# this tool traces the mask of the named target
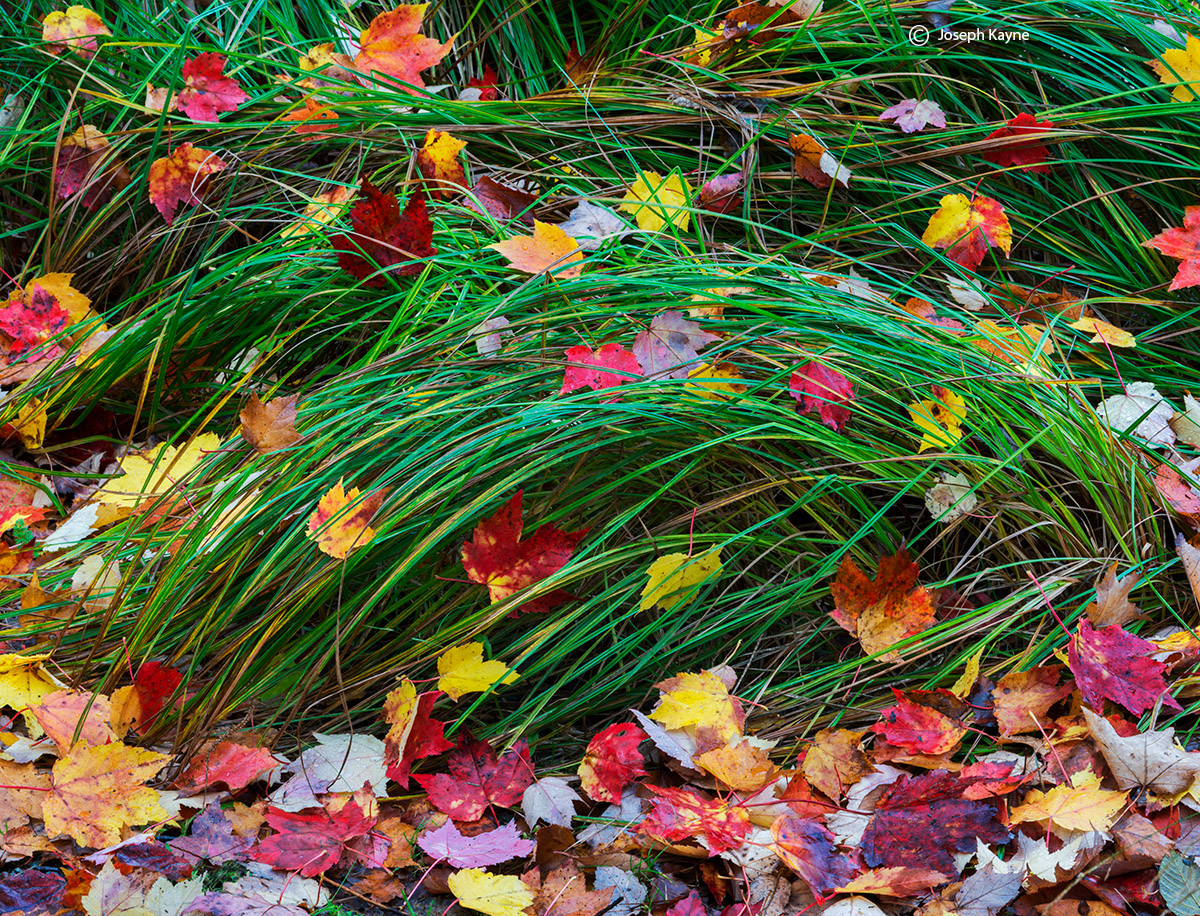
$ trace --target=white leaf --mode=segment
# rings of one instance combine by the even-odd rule
[[[315,732],[314,737],[320,744],[304,751],[296,761],[286,766],[283,771],[293,774],[291,779],[270,796],[273,805],[285,811],[294,812],[310,806],[320,806],[315,796],[327,792],[356,792],[369,782],[376,797],[385,796],[387,779],[384,762],[385,747],[382,741],[370,735],[356,734],[325,735]]]
[[[1190,394],[1184,394],[1184,411],[1175,413],[1171,420],[1171,426],[1176,435],[1178,441],[1191,446],[1200,448],[1200,402]]]
[[[156,916],[181,916],[185,908],[197,897],[204,893],[203,886],[204,875],[198,875],[191,879],[174,885],[166,877],[160,877],[146,894],[145,901],[147,909]]]
[[[581,201],[570,214],[567,220],[559,225],[564,232],[576,240],[582,251],[596,251],[608,240],[621,237],[632,232],[631,228],[614,210],[586,201]]]
[[[42,549],[47,552],[53,552],[73,546],[77,544],[96,530],[100,503],[89,503],[74,512],[57,527],[42,543]]]
[[[511,332],[507,330],[510,324],[509,320],[503,316],[496,316],[485,320],[474,327],[468,332],[468,338],[473,340],[480,356],[485,357],[493,356],[502,349],[504,338],[513,336]]]
[[[693,758],[698,746],[696,740],[683,731],[669,731],[637,710],[631,710],[656,747],[663,753],[688,768],[695,770],[699,769]]]
[[[964,475],[941,472],[936,477],[936,483],[927,490],[924,496],[925,505],[934,519],[943,523],[948,523],[970,512],[977,506],[978,501],[969,481]]]
[[[884,911],[866,897],[852,895],[838,900],[822,911],[822,916],[885,916]]]
[[[647,898],[647,888],[630,872],[614,866],[601,866],[596,869],[595,878],[595,889],[615,887],[614,902],[605,912],[605,916],[630,916],[641,909]]]
[[[582,801],[581,797],[571,788],[566,777],[545,777],[531,784],[524,792],[522,806],[526,821],[532,829],[540,820],[550,824],[569,827],[574,814],[574,803]]]
[[[951,298],[962,307],[970,311],[979,311],[989,304],[990,300],[976,283],[962,279],[947,273],[945,277]]]
[[[1200,770],[1200,753],[1188,753],[1175,742],[1175,728],[1141,732],[1129,737],[1121,737],[1109,722],[1085,707],[1082,711],[1098,747],[1107,763],[1120,789],[1147,788],[1169,795],[1175,795],[1188,789]]]
[[[1127,385],[1125,393],[1107,398],[1096,407],[1096,414],[1116,433],[1128,432],[1150,444],[1173,445],[1176,436],[1169,423],[1175,412],[1165,401],[1153,384],[1146,382],[1132,382]]]

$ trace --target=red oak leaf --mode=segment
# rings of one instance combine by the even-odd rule
[[[619,386],[634,381],[644,373],[636,356],[619,344],[609,343],[594,351],[585,345],[579,345],[564,351],[569,363],[565,371],[563,384],[559,393],[563,394],[582,388],[600,390]],[[609,402],[619,400],[617,396],[604,399]]]
[[[744,184],[744,175],[740,172],[714,177],[701,186],[698,197],[699,207],[713,213],[726,214],[742,210],[743,197],[740,192]]]
[[[454,37],[443,43],[419,33],[427,4],[402,5],[376,16],[361,34],[359,51],[354,60],[354,68],[367,77],[382,77],[394,86],[397,81],[411,86],[396,86],[402,91],[417,94],[412,87],[420,89],[426,85],[419,73],[442,60],[452,47]]]
[[[647,786],[656,796],[652,809],[638,827],[641,832],[661,840],[676,841],[703,836],[712,855],[738,848],[743,844],[751,825],[746,806],[708,797],[692,789]]]
[[[139,732],[145,733],[153,726],[168,701],[182,682],[184,676],[180,671],[166,666],[156,661],[150,661],[141,665],[134,680],[134,685],[141,711],[136,724]]]
[[[511,807],[521,801],[525,790],[533,781],[533,770],[527,742],[522,740],[498,758],[489,744],[463,736],[456,751],[448,757],[449,774],[417,775],[413,777],[427,792],[431,803],[440,811],[459,821],[476,820],[485,814],[490,806]]]
[[[891,744],[917,754],[938,755],[950,752],[957,746],[968,730],[957,721],[930,706],[915,702],[898,689],[892,688],[898,704],[881,712],[881,720],[873,725],[871,730],[884,738]]]
[[[69,322],[69,313],[61,307],[56,297],[48,290],[36,283],[31,283],[23,296],[8,301],[0,311],[0,330],[13,340],[8,349],[14,357],[38,347],[65,328]],[[38,358],[55,358],[63,352],[56,344],[52,344],[36,353]]]
[[[956,778],[943,769],[928,774],[900,779],[882,795],[862,839],[863,857],[870,867],[889,866],[925,867],[949,875],[961,874],[951,854],[976,850],[977,839],[989,845],[1009,841],[1009,831],[1000,823],[995,802],[963,799],[962,795],[976,780]]]
[[[1165,705],[1178,710],[1183,709],[1169,693],[1163,674],[1167,666],[1151,657],[1159,649],[1154,644],[1135,636],[1116,625],[1094,630],[1088,619],[1082,618],[1068,648],[1069,667],[1074,675],[1083,699],[1097,712],[1102,712],[1104,698],[1112,700],[1136,715],[1150,709],[1161,699]]]
[[[418,274],[423,268],[422,260],[434,256],[437,250],[432,246],[432,223],[428,215],[424,193],[418,191],[411,194],[402,212],[394,194],[382,192],[364,178],[361,187],[361,199],[350,212],[353,233],[333,236],[331,240],[341,268],[362,281],[366,287],[379,288],[384,287],[384,274],[407,276]]]
[[[352,841],[369,834],[376,821],[375,817],[367,817],[355,799],[351,798],[337,811],[322,808],[306,808],[294,813],[268,806],[265,817],[266,823],[276,832],[261,841],[252,855],[254,859],[284,871],[295,871],[306,877],[316,876],[339,864],[345,856],[352,859],[357,854],[350,846]]]
[[[478,98],[482,101],[491,101],[500,99],[500,94],[497,86],[498,82],[498,75],[490,65],[485,65],[482,76],[470,79],[467,84],[468,88],[480,89]]]
[[[444,737],[444,723],[431,718],[432,707],[443,692],[436,690],[417,695],[411,681],[405,681],[400,687],[388,694],[383,707],[384,717],[391,727],[385,739],[385,752],[386,776],[407,789],[413,763],[417,760],[451,750],[455,746]]]
[[[896,553],[879,559],[876,576],[872,579],[868,578],[848,555],[843,560],[830,590],[837,609],[830,615],[833,620],[849,632],[857,636],[865,651],[872,654],[888,649],[905,638],[922,632],[934,623],[935,616],[932,598],[925,588],[917,585],[917,566],[904,547]],[[881,657],[891,660],[898,657],[900,653],[892,651]]]
[[[845,405],[856,399],[852,382],[841,373],[817,362],[807,362],[792,373],[789,390],[797,402],[799,412],[805,414],[817,413],[822,423],[835,431],[843,431],[850,417],[850,411]]]
[[[487,586],[492,604],[500,601],[562,569],[570,559],[577,545],[589,529],[567,532],[549,524],[542,525],[527,539],[521,540],[523,524],[522,502],[523,490],[519,490],[495,515],[484,520],[474,529],[472,541],[464,543],[462,549],[462,562],[469,579]],[[519,611],[524,613],[545,612],[569,599],[570,595],[561,589],[522,603],[509,612],[514,618]]]
[[[227,164],[212,152],[195,147],[189,142],[181,143],[170,156],[156,160],[150,167],[148,179],[150,199],[170,226],[180,204],[200,204],[208,186],[208,180],[210,176],[227,168]]]
[[[826,827],[816,820],[785,813],[771,824],[771,832],[774,842],[771,847],[796,874],[808,884],[813,894],[820,899],[850,881],[855,871],[855,867],[848,856],[835,852],[835,837]]]
[[[181,71],[186,84],[176,97],[175,106],[194,121],[202,122],[218,121],[220,113],[233,111],[248,98],[236,80],[222,74],[226,58],[218,53],[204,52],[184,64]]]
[[[189,763],[176,780],[175,787],[185,794],[194,794],[216,786],[223,786],[235,794],[266,775],[282,764],[266,748],[245,746],[229,741],[220,741],[203,748]]]
[[[594,800],[619,804],[625,787],[635,778],[646,774],[643,758],[638,748],[641,742],[648,738],[647,733],[633,723],[619,723],[606,728],[592,738],[578,771],[582,781],[581,785],[586,794]]]
[[[1165,255],[1181,261],[1169,289],[1174,290],[1200,285],[1200,206],[1185,207],[1184,222],[1183,228],[1169,228],[1152,239],[1142,243],[1143,247],[1153,248]]]
[[[1004,145],[995,149],[989,149],[982,154],[984,159],[1000,167],[1022,166],[1025,171],[1048,173],[1050,168],[1045,162],[1049,155],[1049,149],[1036,139],[1039,133],[1052,129],[1055,125],[1050,121],[1038,122],[1032,115],[1022,112],[1007,122],[1006,126],[998,129],[987,136],[984,140],[1003,139],[1014,137],[1028,137],[1022,142]]]

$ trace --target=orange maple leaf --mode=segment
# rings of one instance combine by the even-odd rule
[[[506,257],[511,265],[518,270],[532,274],[546,273],[558,279],[568,279],[577,277],[582,273],[584,256],[576,239],[569,235],[561,227],[535,220],[533,236],[518,236],[486,246],[499,252]]]
[[[212,152],[195,147],[189,142],[181,143],[169,157],[161,158],[152,163],[149,173],[149,196],[169,226],[173,221],[180,204],[200,204],[207,189],[209,176],[228,168],[227,164]]]
[[[937,249],[945,249],[947,258],[971,270],[979,267],[989,247],[998,247],[1007,255],[1012,249],[1012,230],[1003,206],[994,199],[983,197],[970,199],[960,193],[941,197],[939,210],[931,218],[922,238],[924,244]]]
[[[100,746],[78,746],[54,764],[51,776],[51,787],[44,800],[43,811],[47,836],[53,836],[65,833],[82,846],[93,848],[104,848],[120,842],[124,828],[166,820],[170,814],[161,806],[159,793],[145,784],[170,762],[170,756],[117,743]]]
[[[44,50],[53,55],[60,55],[63,51],[70,50],[86,60],[92,60],[98,49],[97,38],[112,35],[109,29],[95,12],[88,8],[76,5],[68,8],[65,12],[57,11],[49,13],[43,20],[43,40],[49,44]]]
[[[439,63],[450,50],[455,36],[443,43],[419,33],[428,4],[400,5],[376,16],[361,34],[359,51],[354,60],[354,66],[361,73],[369,77],[381,75],[389,80],[411,85],[396,87],[412,94],[417,94],[412,87],[423,89],[426,85],[419,72]]]
[[[857,637],[868,655],[883,652],[904,639],[923,632],[933,624],[935,615],[931,597],[925,588],[917,585],[917,564],[910,559],[907,549],[901,548],[896,554],[880,559],[875,578],[868,578],[847,554],[830,589],[837,608],[830,615],[839,625]],[[884,660],[897,660],[900,656],[899,651],[888,651],[880,657]]]
[[[342,479],[320,499],[317,508],[308,519],[307,536],[317,542],[318,549],[335,559],[345,559],[352,550],[364,547],[372,541],[376,532],[368,524],[382,501],[384,494],[381,490],[360,501],[361,492],[357,487],[345,492]]]

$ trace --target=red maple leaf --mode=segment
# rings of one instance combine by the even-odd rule
[[[476,88],[480,89],[479,100],[484,101],[491,101],[500,99],[500,94],[497,87],[498,75],[489,64],[485,66],[482,76],[469,79],[467,86],[471,88]]]
[[[914,753],[933,755],[945,754],[957,747],[967,730],[955,719],[932,707],[915,701],[896,688],[891,688],[897,700],[896,705],[882,711],[880,721],[872,725],[872,731],[884,737],[886,742]]]
[[[137,727],[139,732],[144,733],[151,728],[161,713],[167,700],[171,697],[182,682],[183,676],[181,672],[155,661],[150,661],[141,665],[134,680],[134,685],[141,708],[141,714],[138,718]]]
[[[417,760],[445,752],[455,746],[444,737],[444,723],[431,718],[432,708],[437,699],[442,695],[442,691],[434,690],[419,695],[409,714],[411,718],[405,725],[403,743],[394,741],[390,732],[385,743],[385,760],[387,776],[403,788],[407,788],[413,763]],[[384,715],[391,721],[388,704],[385,700]]]
[[[847,855],[837,853],[833,834],[820,821],[791,814],[786,814],[777,818],[771,825],[771,833],[774,841],[773,848],[793,871],[808,884],[813,894],[820,899],[850,881],[856,869]]]
[[[363,178],[360,201],[350,212],[353,233],[336,235],[331,238],[341,268],[362,281],[366,287],[381,288],[384,284],[384,274],[407,276],[418,274],[423,268],[422,260],[434,256],[437,250],[432,246],[432,224],[429,218],[424,194],[418,191],[411,195],[402,212],[394,194],[383,192]]]
[[[533,770],[527,742],[522,740],[498,758],[489,743],[463,736],[456,751],[450,754],[447,763],[449,774],[418,775],[412,776],[428,793],[430,802],[439,810],[458,821],[473,821],[484,815],[490,806],[510,807],[522,800],[524,791],[533,781]]]
[[[647,786],[656,796],[651,810],[639,826],[639,830],[647,835],[668,841],[675,841],[704,836],[711,854],[716,854],[738,848],[743,844],[751,826],[746,806],[708,797],[697,791],[686,788],[665,788]]]
[[[1055,127],[1052,121],[1038,122],[1032,115],[1022,112],[1007,122],[1006,126],[999,128],[987,136],[984,140],[1003,139],[1014,137],[1028,137],[1021,142],[990,149],[983,153],[984,159],[1000,167],[1022,166],[1025,171],[1048,173],[1050,168],[1045,162],[1049,155],[1049,149],[1037,139],[1038,134]]]
[[[236,794],[251,783],[263,778],[281,764],[267,749],[260,747],[249,747],[229,741],[220,741],[206,747],[191,760],[176,780],[174,787],[186,793],[196,793],[219,785]]]
[[[268,806],[265,816],[266,823],[276,832],[261,841],[252,858],[280,870],[297,872],[304,877],[313,877],[339,864],[344,857],[352,858],[356,855],[351,842],[369,834],[376,821],[375,817],[367,817],[355,799],[351,798],[337,811],[312,806],[295,813]]]
[[[633,779],[646,774],[643,757],[639,749],[640,743],[648,738],[647,733],[633,723],[620,723],[605,728],[592,738],[580,767],[581,785],[586,794],[594,800],[618,804],[625,788]]]
[[[942,769],[925,775],[902,778],[885,791],[862,838],[863,857],[869,866],[926,867],[950,876],[960,874],[951,853],[976,850],[977,838],[990,845],[1009,841],[1009,832],[999,820],[996,803],[987,801],[963,799],[963,792],[979,780],[957,778]]]
[[[1163,674],[1167,666],[1151,657],[1159,649],[1155,645],[1129,633],[1116,625],[1094,629],[1087,618],[1081,618],[1076,634],[1071,638],[1068,649],[1069,666],[1076,679],[1082,697],[1096,712],[1102,712],[1104,698],[1112,700],[1136,715],[1150,709],[1161,699],[1165,705],[1178,710],[1183,709],[1169,693]]]
[[[248,98],[236,80],[222,74],[226,58],[218,53],[204,52],[184,64],[181,71],[186,84],[176,97],[175,106],[194,121],[201,122],[218,121],[220,113],[233,111]]]
[[[195,147],[189,142],[181,143],[170,156],[155,160],[150,167],[148,178],[148,190],[151,200],[169,225],[174,221],[176,211],[181,204],[200,204],[208,190],[210,176],[227,168],[227,164],[210,151]]]
[[[568,362],[564,375],[564,380],[559,393],[563,394],[582,388],[600,390],[615,387],[635,381],[644,373],[636,355],[617,343],[608,343],[594,351],[585,345],[578,345],[565,351]],[[617,401],[619,396],[605,398],[606,402]]]
[[[1155,237],[1142,243],[1143,247],[1153,248],[1165,255],[1181,261],[1176,274],[1171,283],[1169,290],[1175,290],[1200,285],[1200,206],[1185,207],[1184,222],[1183,228],[1169,228]]]
[[[465,571],[471,580],[487,586],[492,603],[499,602],[526,587],[542,580],[564,567],[589,528],[566,532],[550,524],[541,525],[528,539],[521,540],[523,524],[522,502],[523,490],[519,490],[496,514],[480,522],[473,532],[473,540],[462,544],[462,560]],[[563,590],[556,590],[531,600],[525,601],[511,611],[509,616],[516,616],[519,611],[527,613],[545,612],[569,599],[571,595]]]
[[[502,223],[517,219],[524,225],[533,226],[534,216],[528,210],[538,201],[538,196],[518,188],[503,184],[484,174],[479,178],[472,188],[472,192],[486,211]]]
[[[867,652],[874,653],[884,650],[908,637],[922,632],[934,623],[935,613],[931,596],[925,588],[917,585],[918,567],[903,547],[893,555],[880,558],[875,578],[868,578],[849,555],[844,557],[830,591],[837,607],[830,615],[833,620],[849,632],[857,636]],[[899,653],[890,653],[884,657],[896,657]]]
[[[855,399],[853,385],[845,375],[818,362],[807,362],[792,373],[789,390],[797,402],[799,412],[805,414],[817,413],[823,424],[835,431],[843,431],[850,417],[850,410],[844,406]]]
[[[39,346],[62,330],[69,323],[69,315],[52,293],[37,283],[31,283],[25,295],[15,299],[10,299],[0,311],[0,331],[12,338],[10,353],[17,356]],[[38,358],[56,358],[62,351],[56,344],[52,344],[37,353]]]

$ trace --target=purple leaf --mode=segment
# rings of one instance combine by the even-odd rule
[[[879,120],[895,120],[896,125],[905,133],[919,132],[929,125],[941,128],[946,126],[945,114],[938,104],[929,100],[906,99],[883,111]]]
[[[697,323],[684,318],[680,311],[668,311],[654,317],[648,329],[640,332],[633,342],[633,353],[647,376],[671,378],[686,378],[689,371],[700,359],[697,351],[710,343],[720,339],[718,335],[703,331]]]
[[[442,827],[424,834],[418,841],[420,848],[434,858],[460,868],[481,868],[531,854],[536,846],[532,841],[521,839],[513,821],[490,832],[468,838],[460,832],[452,821],[448,820]]]
[[[169,844],[173,852],[185,860],[194,863],[203,860],[213,864],[244,860],[246,851],[253,845],[253,838],[235,836],[232,825],[216,801],[192,821],[189,836],[171,840]]]

